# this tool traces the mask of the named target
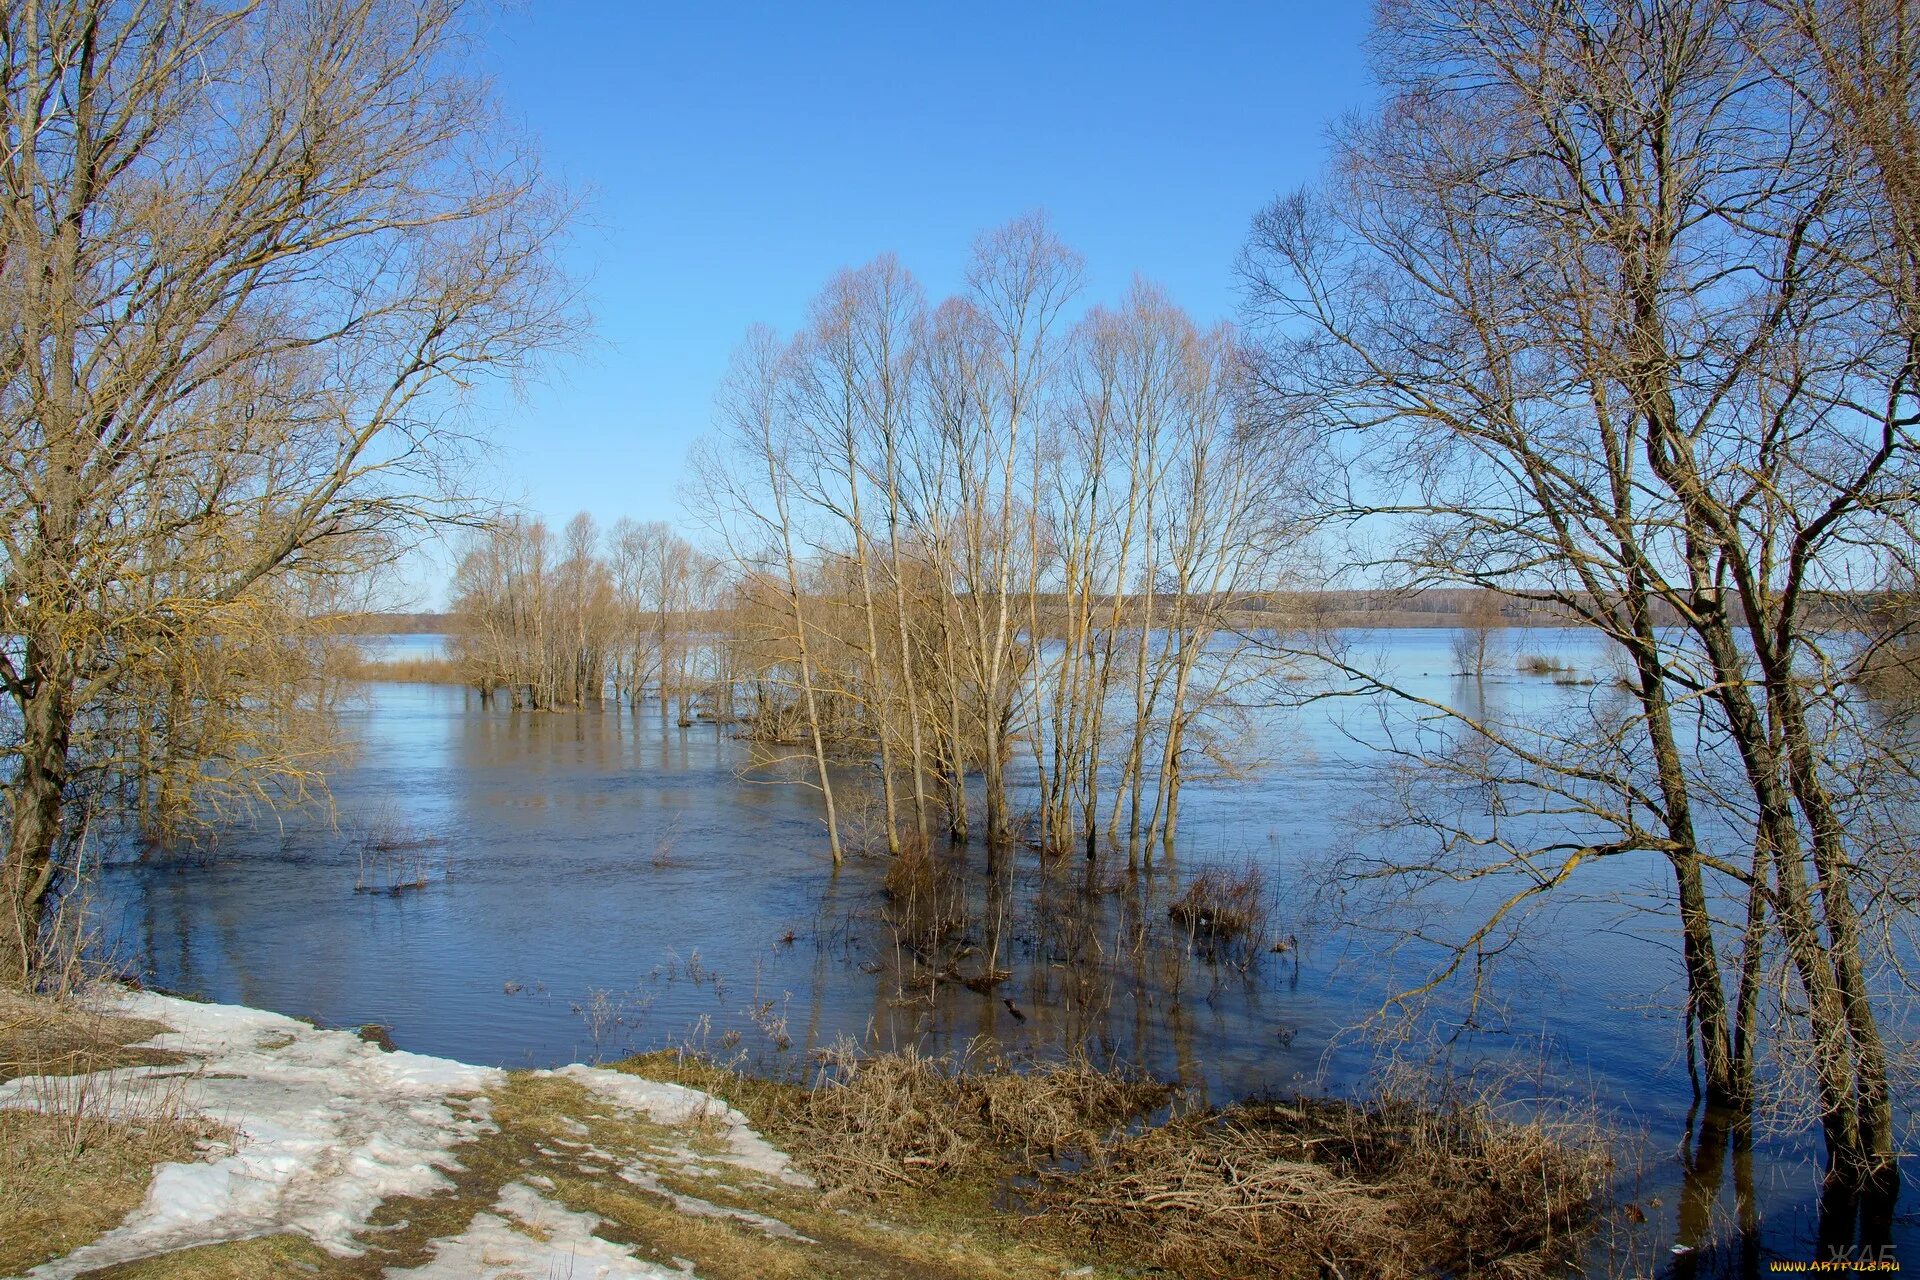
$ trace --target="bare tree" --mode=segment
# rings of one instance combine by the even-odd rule
[[[1457,619],[1453,650],[1459,673],[1478,680],[1483,679],[1488,668],[1495,631],[1503,624],[1503,601],[1497,592],[1481,589],[1471,593]]]
[[[0,164],[0,419],[7,480],[0,495],[7,589],[0,601],[0,628],[20,642],[0,658],[0,678],[22,726],[5,785],[7,835],[0,968],[11,982],[26,977],[43,910],[58,883],[80,757],[75,734],[141,656],[276,582],[350,569],[372,543],[406,536],[448,511],[461,389],[492,374],[513,373],[572,327],[548,254],[562,220],[531,162],[498,126],[484,90],[461,71],[457,0],[114,4],[104,0],[26,0],[3,11],[5,148]],[[164,592],[139,588],[158,573]]]
[[[816,623],[809,616],[809,595],[801,561],[801,531],[795,513],[792,434],[785,383],[791,375],[788,354],[771,331],[757,328],[748,335],[721,391],[718,412],[719,440],[695,454],[696,495],[709,525],[746,576],[748,589],[778,586],[755,594],[774,596],[782,626],[777,638],[776,664],[790,645],[817,786],[822,798],[830,850],[836,867],[843,859],[838,809],[827,755],[822,692],[816,680]]]
[[[1258,222],[1247,277],[1271,335],[1266,375],[1274,408],[1356,442],[1347,460],[1365,481],[1327,509],[1339,521],[1391,513],[1405,531],[1392,562],[1412,580],[1463,582],[1557,605],[1607,636],[1625,656],[1633,708],[1594,734],[1520,733],[1444,708],[1488,765],[1471,771],[1537,797],[1532,822],[1453,831],[1438,862],[1375,869],[1417,880],[1439,869],[1518,885],[1445,967],[1485,960],[1516,911],[1603,859],[1650,852],[1672,864],[1690,1015],[1712,1092],[1744,1106],[1754,1097],[1753,1053],[1770,1015],[1783,1076],[1805,1081],[1841,1185],[1882,1180],[1892,1155],[1886,1048],[1865,971],[1870,936],[1885,936],[1893,903],[1856,882],[1879,859],[1850,837],[1839,813],[1855,799],[1847,711],[1817,601],[1851,589],[1863,546],[1897,544],[1912,507],[1909,360],[1883,273],[1893,238],[1870,183],[1819,117],[1795,105],[1802,86],[1769,70],[1765,6],[1725,2],[1620,4],[1594,15],[1497,0],[1388,5],[1377,38],[1391,106],[1342,134],[1336,176],[1323,194],[1279,202]],[[1761,1005],[1774,946],[1799,996]],[[1692,736],[1729,743],[1725,757],[1688,756],[1678,744]],[[1732,916],[1724,965],[1715,916]]]
[[[807,330],[775,358],[773,339],[759,336],[755,398],[742,399],[736,379],[722,395],[723,438],[703,456],[702,504],[716,516],[741,593],[731,648],[755,683],[752,733],[786,742],[803,720],[826,787],[825,747],[878,769],[880,825],[890,853],[902,849],[898,775],[911,779],[917,835],[936,799],[956,842],[972,834],[970,779],[981,782],[991,866],[1003,871],[1016,823],[1007,772],[1020,743],[1032,753],[1034,842],[1049,855],[1080,847],[1092,859],[1126,814],[1131,864],[1147,840],[1173,843],[1182,781],[1192,771],[1229,767],[1242,742],[1229,728],[1255,665],[1229,621],[1245,598],[1273,588],[1274,553],[1294,536],[1275,516],[1274,456],[1244,425],[1244,355],[1230,330],[1203,332],[1158,289],[1138,283],[1118,309],[1097,308],[1069,332],[1062,313],[1077,286],[1078,260],[1034,217],[980,238],[966,293],[926,311],[909,275],[889,256],[835,277],[811,309]],[[1124,761],[1109,768],[1109,744],[1124,744]]]

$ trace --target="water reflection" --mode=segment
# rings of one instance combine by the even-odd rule
[[[1718,1108],[1701,1106],[1690,1114],[1680,1157],[1682,1179],[1677,1217],[1674,1275],[1679,1278],[1758,1276],[1761,1264],[1759,1213],[1753,1178],[1753,1140],[1750,1126],[1737,1116],[1730,1116]],[[1733,1187],[1732,1223],[1726,1222],[1723,1194],[1730,1168]]]
[[[122,865],[102,885],[117,942],[154,984],[343,1024],[386,1023],[400,1047],[500,1065],[540,1065],[694,1038],[777,1065],[841,1037],[952,1052],[983,1036],[1011,1050],[1046,1053],[1073,1046],[1178,1080],[1214,1098],[1358,1085],[1370,1057],[1343,1034],[1405,976],[1390,958],[1305,928],[1307,871],[1365,801],[1369,708],[1335,703],[1270,727],[1270,765],[1251,782],[1189,784],[1176,856],[1133,881],[1071,858],[1044,870],[1026,850],[995,860],[976,847],[949,855],[964,920],[932,943],[902,927],[885,860],[856,858],[833,874],[814,797],[776,756],[754,751],[711,725],[677,726],[652,709],[516,715],[456,689],[385,685],[354,716],[360,757],[334,780],[338,822],[310,819],[229,837],[198,866]],[[1673,992],[1678,968],[1658,920],[1624,919],[1619,901],[1670,893],[1658,866],[1599,867],[1589,900],[1571,900],[1506,997],[1510,1027],[1549,1047],[1546,1085],[1574,1098],[1593,1093],[1667,1152],[1624,1194],[1647,1220],[1622,1243],[1641,1274],[1751,1275],[1770,1257],[1812,1257],[1822,1243],[1910,1241],[1915,1227],[1887,1202],[1819,1205],[1805,1145],[1762,1141],[1692,1111]],[[1413,690],[1479,714],[1512,716],[1597,692],[1504,672],[1456,681],[1445,631],[1374,634]],[[1275,897],[1269,936],[1297,935],[1303,945],[1229,964],[1168,914],[1202,873],[1252,864]],[[447,874],[400,895],[354,893],[358,834],[376,817],[442,841]],[[1592,669],[1601,659],[1565,637],[1557,654]]]

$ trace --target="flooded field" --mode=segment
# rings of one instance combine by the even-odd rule
[[[1378,711],[1359,700],[1263,712],[1261,760],[1248,778],[1193,781],[1173,855],[1137,881],[1071,858],[1045,869],[1028,849],[992,868],[979,847],[934,859],[956,923],[931,943],[918,904],[888,890],[885,856],[855,856],[833,873],[815,795],[720,726],[680,726],[657,710],[515,714],[454,687],[376,684],[348,720],[359,751],[332,781],[337,813],[236,832],[187,862],[116,864],[98,887],[106,939],[155,986],[346,1025],[384,1023],[399,1047],[500,1066],[548,1065],[687,1043],[787,1071],[836,1037],[951,1052],[982,1037],[1007,1050],[1045,1054],[1076,1048],[1186,1083],[1217,1102],[1262,1093],[1362,1089],[1377,1053],[1355,1029],[1432,958],[1412,948],[1386,958],[1366,936],[1331,927],[1313,907],[1316,876],[1327,855],[1373,806]],[[1620,1187],[1648,1219],[1628,1244],[1674,1274],[1747,1275],[1767,1256],[1808,1257],[1818,1227],[1808,1146],[1779,1141],[1728,1170],[1691,1105],[1678,1013],[1679,963],[1664,918],[1633,910],[1671,892],[1660,863],[1650,858],[1607,863],[1553,914],[1555,936],[1502,964],[1492,1027],[1461,1042],[1461,1062],[1499,1062],[1565,1099],[1593,1098],[1638,1141],[1643,1163]],[[1604,655],[1575,633],[1510,632],[1482,690],[1452,676],[1451,632],[1408,628],[1349,636],[1422,696],[1550,716],[1566,700],[1605,696]],[[1260,942],[1225,954],[1175,906],[1210,868],[1258,884]],[[1520,651],[1549,653],[1581,677],[1556,680],[1518,670]],[[401,637],[392,652],[432,652],[434,637]],[[1889,1228],[1903,1244],[1916,1236],[1910,1209]],[[991,965],[1012,976],[968,985]]]

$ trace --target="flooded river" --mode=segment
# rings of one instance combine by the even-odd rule
[[[1104,873],[1089,887],[1082,862],[1043,873],[1031,851],[1016,854],[1006,881],[988,879],[982,850],[961,854],[975,947],[998,945],[1011,979],[982,992],[917,963],[888,916],[884,857],[853,857],[834,875],[815,796],[716,725],[680,726],[654,708],[518,715],[453,687],[377,684],[348,716],[357,755],[331,779],[336,811],[235,832],[188,862],[111,866],[97,889],[107,941],[153,985],[344,1025],[384,1023],[399,1047],[489,1064],[533,1067],[691,1042],[777,1070],[836,1037],[958,1051],[981,1036],[1006,1049],[1048,1053],[1072,1046],[1186,1082],[1216,1101],[1260,1093],[1360,1089],[1375,1053],[1353,1029],[1429,956],[1383,957],[1370,939],[1328,928],[1312,907],[1314,873],[1347,830],[1370,817],[1378,712],[1357,700],[1266,712],[1251,775],[1189,783],[1175,855],[1138,884]],[[1501,971],[1497,1030],[1470,1039],[1470,1053],[1521,1067],[1551,1094],[1596,1100],[1638,1142],[1643,1161],[1620,1188],[1648,1216],[1631,1243],[1662,1274],[1754,1275],[1768,1257],[1811,1258],[1817,1226],[1809,1149],[1792,1141],[1763,1146],[1748,1170],[1749,1202],[1694,1123],[1678,1015],[1680,966],[1666,918],[1631,909],[1669,896],[1671,879],[1652,856],[1605,865],[1553,916],[1553,936]],[[1509,632],[1483,692],[1454,677],[1451,632],[1405,628],[1350,636],[1420,695],[1450,702],[1483,697],[1511,716],[1594,695],[1606,676],[1604,654],[1576,633]],[[1206,867],[1252,865],[1271,896],[1270,934],[1298,945],[1260,953],[1246,971],[1194,953],[1166,907]],[[1513,661],[1520,650],[1550,653],[1597,686],[1521,673]],[[1910,1255],[1918,1228],[1907,1196],[1890,1230]],[[400,637],[397,655],[431,652],[434,637]]]

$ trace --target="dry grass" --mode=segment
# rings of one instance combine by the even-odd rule
[[[26,1075],[71,1075],[130,1065],[166,1065],[180,1063],[180,1056],[157,1050],[130,1047],[167,1030],[157,1022],[103,1014],[80,999],[56,999],[0,989],[0,1082]]]
[[[1554,675],[1558,673],[1570,673],[1575,669],[1567,664],[1551,657],[1540,654],[1526,654],[1519,657],[1516,665],[1518,670],[1527,674],[1546,676]]]
[[[902,1227],[824,1203],[817,1191],[777,1185],[719,1162],[697,1172],[683,1167],[690,1155],[711,1160],[726,1144],[699,1125],[672,1129],[621,1113],[571,1080],[515,1073],[489,1093],[496,1129],[457,1147],[452,1190],[428,1197],[394,1197],[376,1208],[361,1256],[335,1257],[297,1236],[283,1235],[184,1250],[102,1271],[101,1280],[245,1280],[265,1276],[306,1276],[332,1280],[371,1280],[430,1261],[436,1240],[463,1232],[476,1212],[491,1210],[505,1184],[530,1182],[566,1209],[599,1215],[598,1236],[629,1246],[641,1260],[674,1272],[687,1263],[705,1280],[758,1280],[762,1277],[825,1280],[1053,1280],[1079,1263],[1005,1230],[1004,1220],[958,1220]],[[788,1225],[806,1240],[770,1235],[726,1211],[767,1215]],[[619,1168],[631,1159],[655,1171],[658,1186],[650,1188],[622,1178]],[[675,1202],[675,1195],[695,1198],[720,1213],[691,1214]]]
[[[472,683],[464,666],[456,660],[443,658],[370,659],[349,656],[345,665],[345,678],[365,681],[457,685]]]
[[[1259,866],[1250,860],[1238,867],[1208,867],[1193,878],[1182,895],[1168,906],[1170,920],[1186,931],[1205,959],[1226,961],[1247,970],[1268,946],[1273,899]]]
[[[1242,1107],[1184,1117],[1110,1145],[1080,1170],[1044,1176],[1032,1199],[1046,1213],[1111,1249],[1120,1248],[1185,1276],[1371,1276],[1389,1280],[1445,1274],[1488,1274],[1521,1277],[1557,1274],[1572,1257],[1606,1187],[1612,1164],[1597,1129],[1501,1118],[1489,1103],[1438,1109],[1391,1101],[1365,1108],[1325,1101]]]
[[[924,837],[910,836],[904,840],[899,854],[890,859],[882,885],[887,902],[881,915],[903,944],[922,952],[928,951],[969,924],[969,913],[962,871],[954,858],[935,853]]]
[[[809,1167],[827,1186],[873,1196],[926,1190],[943,1181],[1026,1170],[1036,1162],[1095,1148],[1112,1129],[1169,1101],[1170,1088],[1129,1074],[1099,1069],[1083,1059],[1020,1065],[978,1047],[959,1057],[921,1055],[912,1049],[864,1056],[845,1040],[817,1055],[821,1069],[815,1081],[775,1123],[776,1130],[806,1157]]]
[[[865,1055],[845,1039],[815,1054],[818,1069],[810,1086],[763,1081],[695,1055],[651,1054],[626,1065],[642,1074],[673,1080],[723,1096],[751,1116],[776,1144],[794,1153],[834,1198],[899,1198],[967,1182],[995,1185],[1012,1175],[1095,1148],[1115,1129],[1169,1102],[1173,1089],[1130,1073],[1101,1069],[1084,1059],[1018,1064],[980,1045],[959,1056],[925,1055],[912,1049]]]
[[[109,1120],[100,1115],[47,1115],[15,1110],[0,1111],[0,1274],[15,1275],[100,1237],[142,1202],[158,1163],[193,1159],[199,1144],[210,1136],[204,1125],[159,1113],[137,1119]]]
[[[302,1235],[283,1234],[182,1250],[90,1273],[90,1280],[261,1280],[270,1277],[337,1277],[348,1274],[337,1260]]]
[[[818,1055],[808,1083],[761,1080],[695,1055],[657,1054],[625,1064],[625,1070],[700,1087],[730,1100],[822,1183],[822,1191],[781,1185],[724,1163],[723,1134],[699,1123],[672,1129],[623,1113],[569,1079],[515,1073],[489,1093],[496,1127],[459,1146],[447,1192],[388,1200],[375,1211],[364,1255],[335,1258],[290,1235],[186,1250],[103,1272],[123,1280],[298,1274],[366,1280],[429,1260],[435,1240],[458,1233],[510,1183],[534,1183],[563,1206],[601,1216],[597,1233],[666,1268],[689,1259],[700,1276],[945,1280],[1137,1274],[1143,1265],[1183,1275],[1543,1275],[1570,1257],[1609,1172],[1597,1131],[1505,1118],[1492,1102],[1383,1101],[1367,1108],[1327,1101],[1174,1114],[1168,1087],[1086,1062],[1016,1063],[982,1049],[949,1058],[908,1052],[862,1055],[846,1042]],[[208,1133],[153,1105],[135,1122],[104,1120],[102,1077],[66,1074],[42,1086],[65,1099],[52,1116],[0,1114],[0,1274],[17,1272],[93,1238],[138,1204],[157,1161],[187,1158]],[[93,1015],[14,1004],[0,1048],[79,1066],[89,1035],[97,1061],[112,1062],[151,1027]],[[805,1238],[762,1230],[769,1217]]]
[[[1445,1105],[1385,1098],[1366,1108],[1332,1100],[1178,1113],[1149,1128],[1139,1122],[1169,1104],[1171,1089],[1086,1063],[1030,1064],[1026,1072],[983,1052],[952,1060],[904,1051],[861,1056],[844,1044],[822,1055],[820,1075],[810,1087],[754,1080],[702,1059],[663,1053],[628,1064],[643,1074],[671,1078],[730,1098],[827,1188],[829,1204],[883,1203],[907,1222],[930,1212],[1008,1231],[1080,1262],[1152,1266],[1189,1276],[1421,1276],[1437,1274],[1546,1275],[1565,1265],[1596,1218],[1612,1166],[1602,1130],[1590,1124],[1505,1119],[1491,1097]]]
[[[0,1108],[0,1274],[17,1274],[90,1241],[118,1223],[141,1202],[158,1163],[192,1158],[201,1144],[222,1138],[222,1130],[183,1113],[178,1078],[154,1078],[121,1070],[129,1066],[177,1063],[177,1056],[129,1047],[164,1030],[159,1024],[101,1014],[80,1001],[0,992],[0,1079],[17,1080],[33,1109]]]

